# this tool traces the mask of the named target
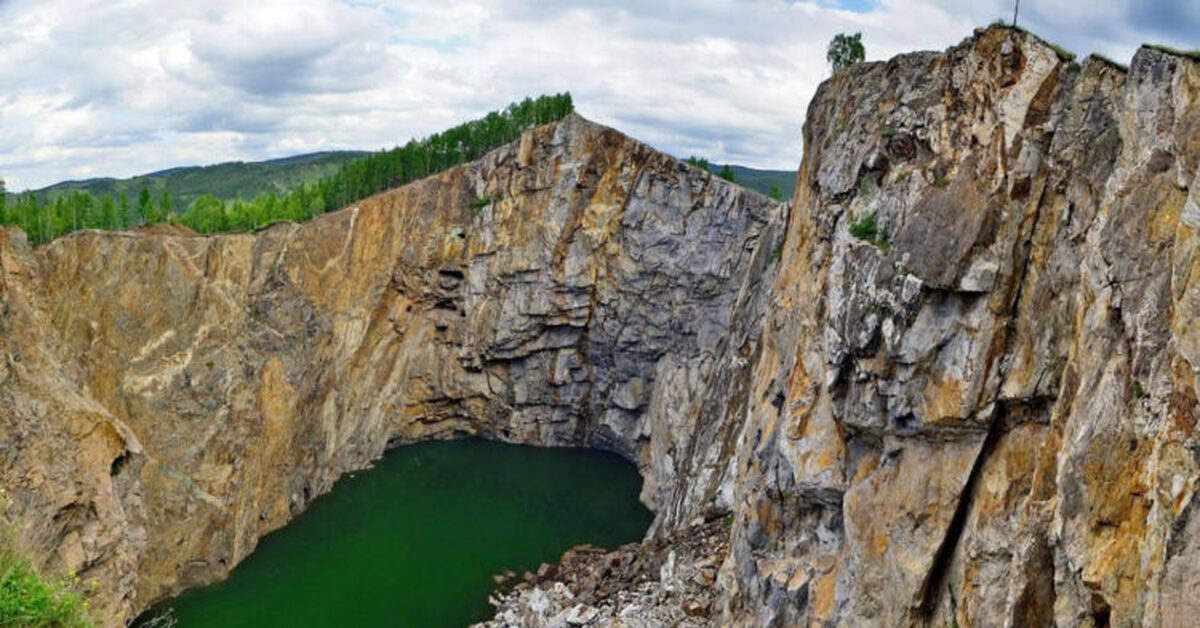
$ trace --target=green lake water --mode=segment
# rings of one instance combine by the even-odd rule
[[[254,552],[222,583],[187,593],[147,613],[147,617],[171,608],[180,628],[360,627],[461,627],[492,615],[486,599],[495,586],[492,576],[505,570],[534,570],[543,562],[555,562],[564,550],[583,542],[610,547],[642,539],[652,516],[636,499],[642,481],[631,463],[609,453],[576,449],[546,449],[474,440],[420,443],[391,450],[374,468],[343,477],[332,490],[284,528],[265,537]]]

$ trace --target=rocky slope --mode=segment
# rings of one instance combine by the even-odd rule
[[[1200,580],[1200,517],[1193,516],[1200,444],[1195,435],[1200,293],[1200,61],[1148,48],[1139,50],[1127,71],[1095,57],[1074,66],[1043,42],[1018,31],[992,27],[945,52],[908,55],[837,75],[818,90],[809,111],[798,188],[764,331],[736,460],[737,520],[722,577],[728,616],[781,624],[1019,626],[1192,625],[1200,615],[1193,591]],[[875,215],[883,244],[854,237],[851,226]]]
[[[253,234],[202,237],[165,233],[77,233],[32,251],[15,229],[0,236],[0,354],[6,357],[0,376],[0,482],[9,492],[8,518],[20,525],[19,542],[50,571],[72,570],[97,587],[92,605],[98,617],[115,626],[164,596],[220,578],[253,549],[259,537],[287,522],[346,471],[363,467],[394,443],[469,435],[548,445],[583,445],[614,450],[639,463],[647,477],[645,501],[661,504],[678,484],[668,442],[687,442],[686,426],[644,420],[649,406],[667,395],[693,416],[701,412],[698,391],[715,369],[729,339],[754,332],[754,322],[740,319],[778,240],[782,205],[673,160],[617,133],[573,116],[475,162],[301,225],[283,223]],[[678,427],[680,435],[654,435]]]
[[[726,413],[703,420],[730,422],[733,439],[719,444],[731,467],[717,499],[707,499],[684,472],[676,498],[659,511],[658,532],[677,528],[708,505],[734,512],[728,552],[698,553],[690,568],[724,555],[711,610],[714,624],[774,626],[1191,626],[1200,620],[1200,520],[1195,505],[1200,447],[1195,433],[1200,293],[1200,61],[1143,47],[1127,70],[1095,57],[1077,66],[1031,35],[993,27],[942,53],[917,53],[839,73],[819,89],[808,111],[798,185],[761,333],[740,376],[745,386]],[[547,624],[578,601],[557,597],[547,582],[499,599],[500,617],[542,604]],[[646,570],[626,587],[637,603],[654,602],[643,581],[679,591],[678,576]],[[715,440],[701,433],[692,442],[693,451],[712,451]],[[686,595],[670,604],[692,605],[705,599]],[[641,625],[616,611],[614,625]],[[651,407],[652,418],[670,409]]]
[[[842,71],[821,87],[810,105],[794,206],[790,211],[573,116],[482,160],[302,225],[281,224],[255,234],[203,238],[157,234],[75,234],[33,252],[14,231],[0,238],[0,474],[23,545],[48,568],[72,568],[98,580],[93,603],[112,625],[167,594],[220,577],[343,472],[365,464],[393,443],[470,434],[523,442],[607,447],[637,462],[646,480],[643,498],[658,514],[645,544],[610,554],[583,553],[499,599],[496,624],[688,625],[1189,626],[1200,616],[1200,519],[1193,506],[1200,470],[1195,383],[1200,341],[1200,61],[1144,47],[1127,70],[1095,57],[1076,65],[1022,31],[991,27],[943,53],[918,53]]]

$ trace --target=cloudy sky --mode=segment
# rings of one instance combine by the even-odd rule
[[[826,74],[825,47],[834,33],[861,31],[870,60],[916,49],[940,49],[964,39],[974,27],[1012,14],[1012,0],[425,0],[383,1],[349,0],[0,0],[0,173],[10,191],[41,186],[64,179],[137,174],[174,166],[269,158],[328,149],[378,149],[423,136],[529,95],[570,90],[581,113],[679,156],[694,154],[757,167],[794,169],[800,158],[800,126],[809,97]],[[1154,41],[1186,48],[1200,47],[1200,0],[1022,0],[1022,24],[1080,54],[1095,51],[1126,62],[1141,42]]]

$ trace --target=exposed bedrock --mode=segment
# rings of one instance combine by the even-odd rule
[[[1200,195],[1200,62],[1143,47],[1126,70],[1096,57],[1075,66],[1032,35],[994,26],[943,53],[915,53],[837,74],[820,88],[809,109],[797,193],[772,291],[733,473],[736,519],[721,580],[725,618],[769,625],[1182,626],[1200,620],[1195,592],[1200,566],[1192,504],[1197,482],[1196,392]],[[875,216],[876,235],[862,228],[867,216]]]
[[[0,378],[0,479],[12,503],[6,517],[19,524],[19,543],[50,571],[70,570],[99,584],[92,606],[106,623],[117,624],[165,596],[221,578],[253,549],[261,535],[286,523],[345,472],[367,465],[391,444],[474,434],[521,443],[588,446],[614,450],[637,463],[646,478],[644,498],[670,526],[689,505],[675,503],[682,477],[710,476],[688,484],[705,501],[727,482],[729,453],[693,451],[693,433],[707,430],[699,417],[727,405],[709,389],[727,367],[720,362],[756,335],[765,290],[758,284],[782,235],[782,205],[679,162],[609,129],[572,116],[474,162],[300,225],[281,223],[252,234],[205,237],[144,233],[76,233],[33,251],[16,230],[0,237],[3,367]]]
[[[636,461],[646,480],[642,499],[657,512],[643,559],[628,548],[612,555],[627,592],[575,554],[562,582],[605,593],[595,609],[544,606],[582,603],[546,579],[501,599],[503,617],[640,625],[621,605],[684,605],[688,625],[1015,626],[1191,626],[1200,615],[1200,518],[1193,503],[1200,471],[1196,386],[1200,330],[1200,61],[1143,47],[1126,70],[1096,57],[1076,65],[1025,32],[993,27],[942,53],[916,53],[839,72],[819,89],[809,108],[796,196],[791,209],[712,177],[574,115],[480,160],[300,225],[282,223],[253,234],[202,237],[156,233],[76,233],[33,251],[16,230],[0,235],[0,472],[21,544],[46,570],[72,569],[100,584],[92,599],[99,618],[114,626],[160,598],[223,577],[269,531],[284,524],[346,471],[366,465],[391,444],[472,434],[517,442],[605,447]],[[683,600],[684,575],[716,591]],[[689,530],[705,530],[707,541],[669,550]],[[648,609],[641,617],[681,617],[678,609]]]

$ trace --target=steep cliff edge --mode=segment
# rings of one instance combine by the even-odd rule
[[[218,578],[344,472],[367,463],[391,443],[468,434],[539,444],[570,444],[608,448],[635,460],[646,479],[643,498],[658,514],[647,543],[616,555],[572,560],[571,568],[629,582],[587,587],[596,622],[642,625],[655,616],[694,625],[1183,626],[1200,616],[1200,519],[1193,506],[1200,471],[1196,387],[1200,330],[1200,61],[1144,47],[1126,70],[1094,57],[1077,66],[1031,35],[990,27],[944,53],[917,53],[840,72],[821,87],[810,105],[796,195],[791,212],[576,117],[533,132],[482,160],[301,225],[279,224],[255,234],[208,237],[79,233],[32,251],[15,231],[0,236],[0,475],[23,546],[50,568],[71,568],[99,581],[93,604],[113,624],[164,595]],[[548,623],[582,602],[549,579],[505,596],[497,622]],[[674,593],[712,582],[712,594],[697,602]],[[560,579],[568,588],[584,586],[573,571]]]
[[[836,76],[821,88],[810,106],[796,200],[771,298],[751,400],[782,396],[783,404],[751,407],[738,456],[738,517],[723,578],[732,613],[789,623],[817,620],[859,625],[1183,625],[1200,616],[1194,595],[1199,522],[1192,516],[1200,441],[1196,439],[1197,246],[1200,217],[1200,62],[1149,48],[1139,50],[1128,71],[1094,57],[1074,66],[1037,38],[1009,29],[991,27],[945,53],[908,55]],[[855,237],[851,223],[875,215],[884,245]]]
[[[656,612],[689,626],[701,621],[669,608],[705,600],[686,596],[711,560],[722,562],[710,608],[688,609],[718,625],[975,626],[1187,626],[1200,617],[1200,520],[1195,508],[1200,442],[1195,435],[1200,240],[1200,61],[1143,47],[1127,70],[1095,57],[1076,66],[1038,38],[995,26],[942,53],[916,53],[838,73],[820,88],[809,108],[797,189],[757,348],[745,373],[748,389],[725,416],[739,424],[732,459],[733,520],[728,547],[677,556],[686,563],[629,577],[625,597],[584,595],[606,621],[634,627],[636,615]],[[501,616],[539,623],[580,599],[563,599],[547,581],[501,600]],[[649,594],[641,579],[655,580],[669,595]],[[645,605],[638,614],[621,615],[631,602]]]
[[[601,447],[637,461],[647,479],[643,498],[653,506],[671,499],[678,468],[691,474],[698,455],[677,453],[669,444],[687,439],[703,406],[700,398],[731,338],[755,336],[751,297],[781,233],[781,205],[674,160],[613,131],[571,115],[477,161],[300,225],[282,223],[253,234],[206,237],[144,233],[79,232],[32,251],[16,230],[0,236],[3,355],[0,485],[7,487],[21,544],[51,570],[72,570],[98,587],[92,606],[103,621],[116,624],[163,597],[222,577],[253,549],[260,536],[288,521],[341,475],[378,457],[389,444],[472,434],[525,443]],[[666,397],[673,406],[670,416],[645,421],[648,405]],[[726,468],[713,468],[712,490]]]

